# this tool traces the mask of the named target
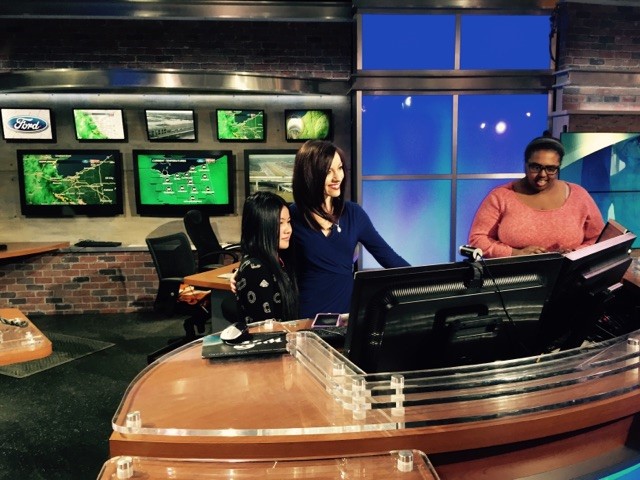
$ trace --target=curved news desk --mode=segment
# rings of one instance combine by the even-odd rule
[[[530,475],[568,466],[624,447],[640,408],[638,331],[592,347],[521,359],[467,367],[388,374],[366,374],[312,333],[305,332],[288,334],[289,353],[276,356],[210,361],[201,358],[201,341],[196,341],[148,366],[130,385],[113,420],[114,431],[110,439],[111,455],[185,458],[252,459],[327,457],[416,448],[426,453],[442,478],[508,478]],[[295,322],[284,327],[296,330]]]

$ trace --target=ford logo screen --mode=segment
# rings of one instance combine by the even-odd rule
[[[41,132],[49,128],[49,125],[46,120],[33,116],[17,116],[9,118],[7,124],[13,131],[24,133],[36,133]]]

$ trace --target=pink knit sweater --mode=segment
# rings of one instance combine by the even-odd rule
[[[564,204],[559,208],[552,210],[540,210],[529,207],[519,200],[513,187],[516,182],[511,182],[492,190],[483,201],[477,211],[470,230],[469,243],[475,247],[481,248],[486,258],[511,256],[513,248],[522,248],[533,245],[543,247],[550,251],[574,250],[594,243],[604,226],[603,219],[595,203],[587,191],[579,185],[567,182],[570,188],[570,192]]]

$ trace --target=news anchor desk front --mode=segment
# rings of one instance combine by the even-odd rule
[[[311,332],[288,334],[288,354],[221,360],[202,360],[200,339],[164,357],[148,367],[131,383],[114,418],[110,447],[111,456],[126,455],[144,457],[255,460],[336,457],[412,449],[425,452],[442,478],[511,478],[542,473],[621,450],[640,418],[639,357],[639,331],[593,347],[485,365],[426,371],[367,375]]]

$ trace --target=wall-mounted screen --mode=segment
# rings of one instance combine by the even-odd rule
[[[182,216],[189,210],[196,207],[211,215],[220,215],[234,213],[234,167],[232,151],[159,150],[155,151],[145,150],[133,150],[133,158],[136,204],[138,214],[146,216]]]
[[[46,150],[18,150],[17,154],[18,172],[22,214],[29,216],[55,217],[80,215],[101,216],[113,216],[123,213],[122,162],[120,152],[108,150],[70,150],[66,151]]]
[[[314,139],[326,139],[328,140],[332,138],[332,110],[320,110],[306,109],[304,110],[285,110],[285,132],[287,141],[304,141]]]
[[[293,202],[292,185],[293,168],[296,154],[296,150],[285,150],[245,150],[244,154],[245,162],[245,191],[247,195],[251,194],[257,191],[270,191],[276,193],[289,202]]]
[[[73,112],[76,135],[76,139],[80,141],[125,141],[126,137],[122,110],[118,109],[74,109]]]
[[[42,142],[55,140],[52,116],[50,109],[17,109],[5,108],[1,110],[3,138],[8,141],[35,141]]]
[[[565,155],[562,162],[560,175],[563,180],[580,184],[587,189],[597,204],[605,220],[613,219],[634,233],[640,232],[640,133],[569,132],[561,134],[561,140],[565,148]],[[640,248],[640,242],[637,238],[633,244],[634,248]]]
[[[145,116],[148,139],[151,141],[166,142],[189,141],[196,141],[195,115],[193,110],[145,110]]]
[[[216,109],[217,137],[218,141],[251,141],[260,142],[265,140],[266,129],[265,116],[264,110],[248,110]]]

